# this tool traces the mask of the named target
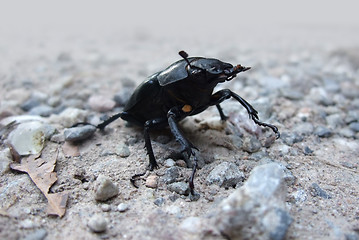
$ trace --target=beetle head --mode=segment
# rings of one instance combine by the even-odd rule
[[[221,82],[228,81],[234,78],[237,73],[249,70],[251,67],[246,67],[239,65],[233,66],[232,64],[223,62],[217,59],[207,58],[194,58],[189,61],[187,52],[181,51],[180,50],[179,55],[182,56],[187,63],[187,70],[190,75],[195,76],[199,76],[204,75],[205,79],[210,82],[214,82],[216,83]]]

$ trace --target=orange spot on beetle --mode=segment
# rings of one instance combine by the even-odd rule
[[[191,106],[186,104],[186,105],[183,106],[182,109],[183,112],[187,113],[192,111],[192,107]]]

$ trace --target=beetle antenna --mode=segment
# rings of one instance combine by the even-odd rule
[[[188,59],[188,55],[185,51],[181,50],[179,53],[180,56],[187,62],[190,67],[191,65]]]

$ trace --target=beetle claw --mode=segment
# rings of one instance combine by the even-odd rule
[[[138,188],[138,185],[136,185],[136,180],[140,179],[138,178],[145,175],[146,174],[146,170],[145,172],[138,174],[133,175],[130,180],[131,184],[136,188]]]
[[[181,150],[182,155],[183,154],[186,153],[188,158],[190,158],[190,157],[195,155],[195,153],[193,149],[197,150],[198,152],[199,150],[197,147],[193,146],[189,147],[186,147]]]
[[[151,163],[148,165],[148,169],[151,171],[155,170],[153,169],[158,169],[159,167],[160,166],[156,163],[152,164]]]

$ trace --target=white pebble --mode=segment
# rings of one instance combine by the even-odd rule
[[[119,212],[124,212],[128,210],[129,209],[129,205],[125,203],[120,203],[117,208]]]
[[[97,233],[100,233],[106,231],[107,227],[107,222],[105,218],[101,215],[97,214],[93,216],[89,219],[88,226],[93,232]]]
[[[105,201],[115,196],[119,193],[119,189],[118,188],[109,178],[102,175],[100,175],[97,179],[95,185],[96,183],[95,190],[95,199],[98,201]]]

